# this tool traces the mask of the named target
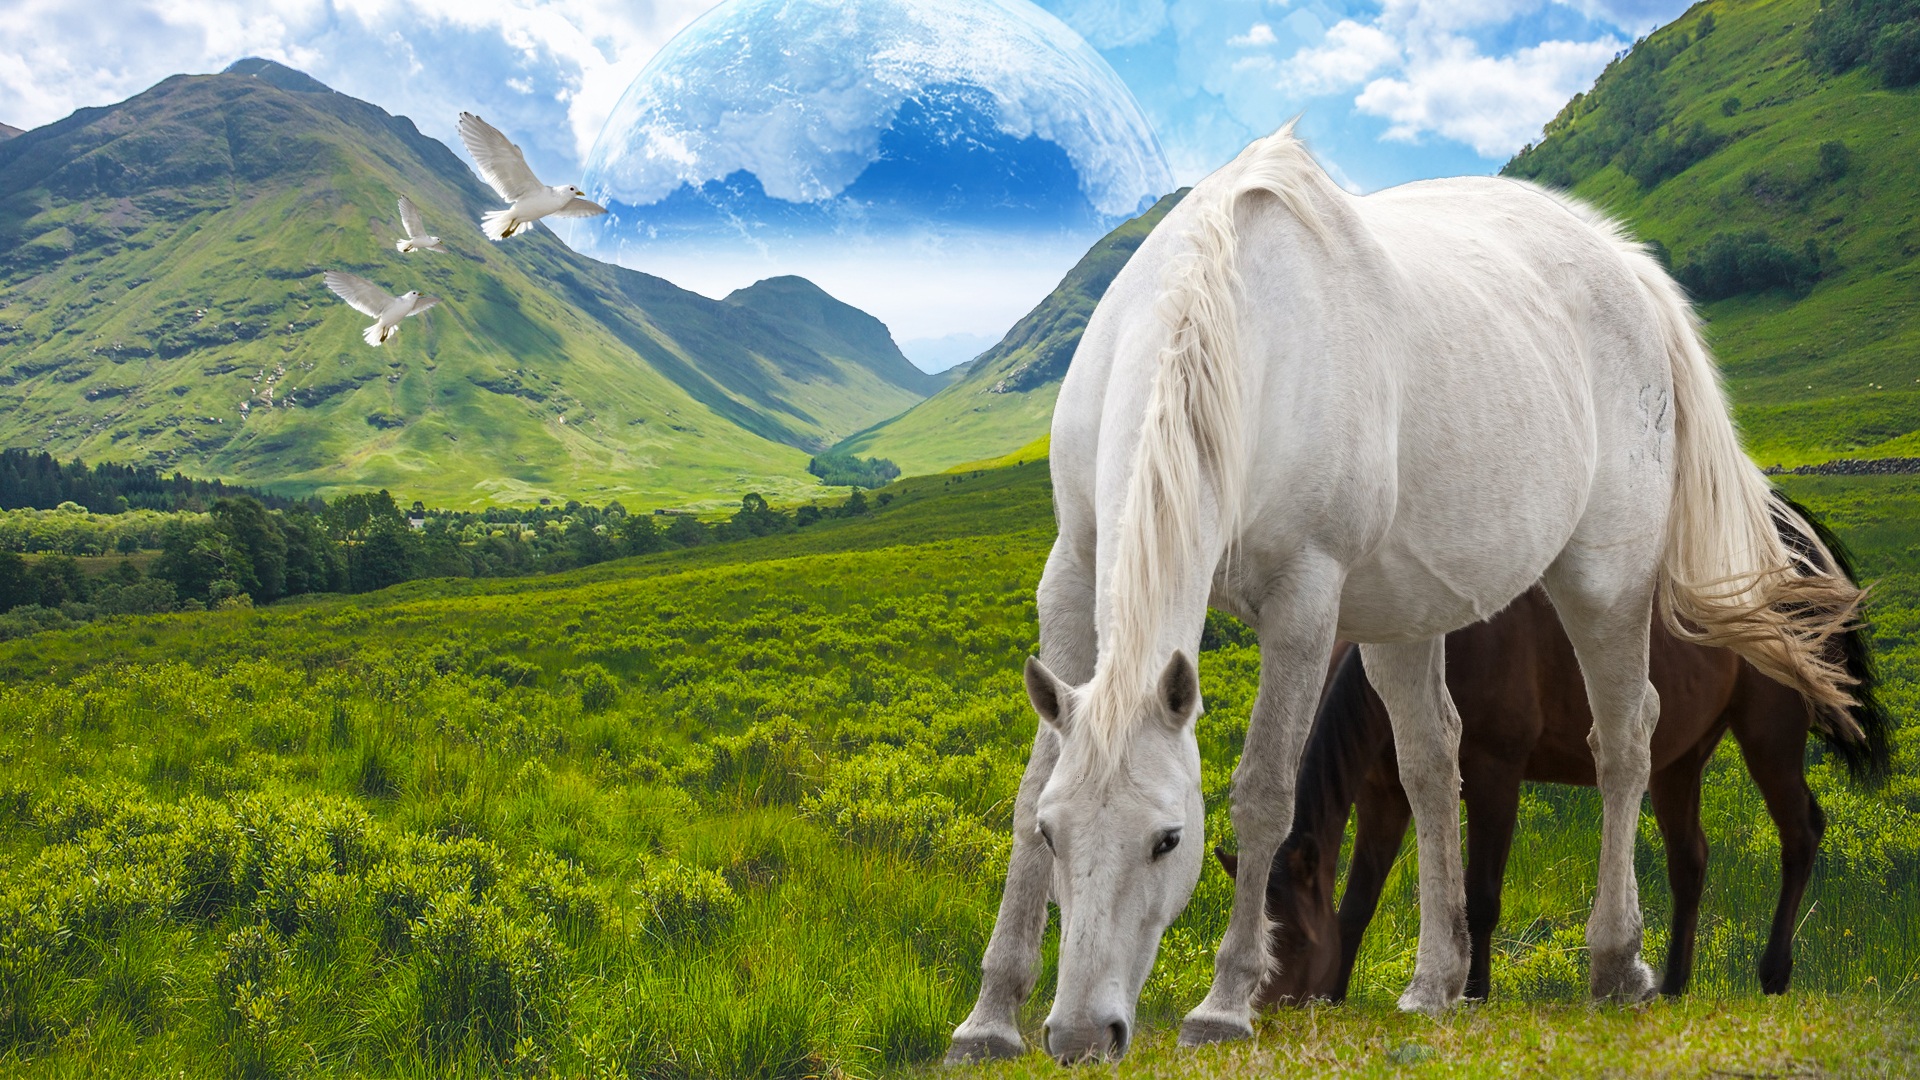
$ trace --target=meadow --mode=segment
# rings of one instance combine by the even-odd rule
[[[0,644],[0,1071],[18,1075],[806,1077],[895,1075],[928,1069],[970,1003],[1003,872],[1012,799],[1035,726],[1017,672],[1037,644],[1032,597],[1052,532],[1045,461],[891,484],[886,507],[787,534],[686,549],[533,578],[419,580],[365,595],[298,598],[258,608],[115,618]],[[1232,885],[1209,865],[1190,908],[1169,933],[1141,1004],[1144,1039],[1126,1074],[1211,1076],[1303,1066],[1345,1075],[1660,1072],[1901,1074],[1919,1044],[1920,782],[1904,739],[1893,780],[1861,791],[1815,755],[1809,773],[1831,822],[1799,938],[1793,994],[1762,1001],[1752,973],[1777,884],[1777,843],[1735,753],[1725,749],[1710,768],[1705,803],[1713,854],[1692,995],[1633,1009],[1585,1006],[1582,928],[1592,888],[1598,802],[1586,790],[1529,789],[1495,959],[1495,1002],[1430,1022],[1391,1011],[1412,959],[1414,860],[1402,860],[1359,964],[1352,1004],[1271,1016],[1257,1044],[1188,1054],[1170,1046],[1176,1020],[1203,995]],[[1877,581],[1874,626],[1895,715],[1912,715],[1920,678],[1920,481],[1905,477],[1792,477],[1787,487],[1830,518]],[[1258,655],[1243,627],[1214,619],[1201,660],[1208,841],[1230,844],[1227,783],[1254,692]],[[1662,957],[1666,899],[1658,838],[1646,819],[1637,853],[1654,961]],[[1054,1068],[1032,1056],[972,1074],[1020,1077]],[[1036,1031],[1052,988],[1051,958],[1025,1020]]]

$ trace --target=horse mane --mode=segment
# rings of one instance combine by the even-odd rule
[[[1375,708],[1359,647],[1350,648],[1333,672],[1317,711],[1300,761],[1292,829],[1276,856],[1275,875],[1269,879],[1270,890],[1287,882],[1277,861],[1299,846],[1305,836],[1313,836],[1322,842],[1322,858],[1335,858],[1339,849],[1348,817],[1362,783],[1379,758],[1383,743],[1392,731],[1384,708]]]
[[[1820,709],[1814,708],[1814,730],[1825,746],[1840,758],[1848,772],[1856,781],[1873,782],[1887,776],[1891,763],[1893,721],[1884,703],[1878,698],[1879,672],[1869,638],[1870,627],[1858,619],[1836,638],[1843,668],[1853,681],[1851,688],[1855,703],[1849,713],[1858,730],[1857,737],[1848,737],[1845,724],[1836,725]],[[1771,494],[1776,503],[1776,524],[1782,539],[1796,555],[1829,572],[1837,572],[1856,585],[1859,581],[1852,555],[1840,539],[1807,508],[1776,488]],[[1803,534],[1785,519],[1788,512],[1797,517],[1812,534],[1819,546],[1806,543]]]
[[[1181,206],[1197,219],[1184,239],[1186,247],[1168,263],[1156,312],[1170,335],[1158,358],[1118,526],[1116,557],[1110,580],[1108,627],[1087,692],[1086,729],[1097,757],[1111,769],[1119,764],[1137,722],[1142,699],[1168,657],[1158,655],[1162,624],[1186,569],[1197,560],[1215,561],[1219,555],[1204,551],[1206,498],[1210,494],[1218,536],[1229,546],[1238,526],[1246,464],[1238,340],[1238,238],[1233,216],[1242,196],[1260,192],[1275,196],[1309,230],[1325,243],[1329,233],[1309,197],[1332,186],[1295,136],[1291,121],[1274,134],[1253,143],[1217,174],[1218,186],[1201,185]]]

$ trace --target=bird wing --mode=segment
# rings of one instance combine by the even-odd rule
[[[325,285],[354,309],[370,317],[377,318],[394,302],[395,297],[373,283],[350,273],[328,270],[325,274]]]
[[[443,302],[440,297],[429,295],[423,295],[416,298],[406,315],[411,316],[418,315]]]
[[[464,112],[459,117],[458,129],[461,139],[473,158],[483,179],[506,201],[515,202],[544,187],[527,165],[522,151],[498,130],[476,115]]]
[[[564,218],[581,218],[595,216],[607,213],[605,207],[584,198],[576,197],[549,216]]]
[[[427,235],[424,222],[417,208],[405,195],[399,197],[398,206],[401,222],[409,240],[423,238]]]

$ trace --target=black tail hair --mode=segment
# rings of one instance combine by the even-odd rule
[[[1835,733],[1835,725],[1820,723],[1813,726],[1825,747],[1840,758],[1850,775],[1857,781],[1874,784],[1888,774],[1892,755],[1892,719],[1878,695],[1879,673],[1869,638],[1869,626],[1862,620],[1836,639],[1847,673],[1856,681],[1851,690],[1858,704],[1849,712],[1862,735],[1856,740]],[[1788,510],[1808,525],[1832,559],[1833,565],[1821,568],[1843,574],[1850,582],[1859,583],[1852,556],[1843,543],[1813,512],[1782,492],[1774,490],[1777,517]],[[1825,562],[1816,551],[1809,551],[1800,533],[1782,521],[1776,527],[1790,549],[1818,564]]]
[[[1383,708],[1375,711],[1371,687],[1362,664],[1359,646],[1351,646],[1330,678],[1320,702],[1303,752],[1297,781],[1293,827],[1275,856],[1269,884],[1270,895],[1289,886],[1284,859],[1316,831],[1329,828],[1336,819],[1343,830],[1364,780],[1392,733]]]

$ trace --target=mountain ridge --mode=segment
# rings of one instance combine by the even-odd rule
[[[380,485],[454,501],[578,497],[601,491],[667,502],[719,505],[746,490],[796,497],[811,490],[807,456],[923,397],[872,372],[859,356],[823,356],[758,311],[693,294],[659,278],[578,256],[542,227],[503,245],[487,244],[472,222],[498,202],[449,149],[400,118],[270,61],[244,60],[220,75],[174,76],[118,105],[86,109],[0,145],[0,442],[95,459],[150,463],[305,492]],[[448,300],[377,351],[357,343],[362,318],[319,288],[320,269],[349,269],[398,293],[413,283]],[[395,196],[412,196],[454,253],[401,259],[391,249]]]
[[[1049,432],[1054,401],[1089,317],[1108,287],[1144,239],[1189,190],[1184,188],[1158,199],[1153,206],[1097,241],[1045,298],[1010,328],[997,344],[964,365],[964,371],[941,391],[905,412],[847,438],[834,451],[859,457],[878,456],[895,461],[909,475],[938,472],[962,464],[1012,454]]]

